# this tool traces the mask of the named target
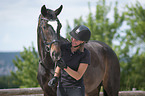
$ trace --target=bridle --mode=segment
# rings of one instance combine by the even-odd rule
[[[41,36],[41,37],[43,41],[42,41],[45,46],[45,50],[46,52],[50,52],[52,44],[56,42],[60,43],[59,42],[59,40],[57,39],[55,39],[50,42],[48,42],[44,35],[44,33],[42,29],[42,27],[39,32],[40,32]],[[50,21],[46,18],[41,18],[41,20],[44,20],[48,22]],[[58,21],[57,19],[56,21]],[[49,48],[48,46],[49,44]],[[50,26],[51,26],[51,25],[50,24]]]
[[[42,41],[45,47],[45,56],[41,61],[41,57],[39,61],[39,63],[47,70],[51,70],[46,67],[45,66],[43,63],[46,58],[46,54],[49,52],[50,53],[52,45],[53,44],[57,42],[58,44],[59,42],[59,40],[57,38],[53,40],[50,42],[49,43],[45,37],[44,33],[42,29],[42,27],[40,27],[39,32],[39,34],[41,34]],[[44,22],[49,22],[50,20],[46,18],[41,18],[39,19],[46,21]],[[58,21],[60,20],[56,19],[57,22],[60,22]],[[51,71],[50,73],[53,75],[53,74]],[[50,26],[52,27],[51,24]],[[55,66],[56,68],[56,63]],[[54,19],[53,21],[55,21]],[[41,25],[40,24],[40,26],[41,26]],[[57,33],[57,35],[58,35],[58,34]],[[49,45],[49,46],[48,47],[48,45]]]

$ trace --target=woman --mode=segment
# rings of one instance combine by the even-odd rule
[[[61,45],[61,53],[62,57],[59,61],[58,59],[57,65],[54,76],[49,82],[48,85],[52,87],[53,86],[59,81],[58,83],[57,90],[57,96],[85,96],[85,90],[83,80],[83,76],[87,68],[90,63],[90,55],[89,51],[85,48],[84,49],[84,44],[88,42],[90,38],[91,34],[90,29],[83,25],[81,25],[76,27],[70,32],[71,37],[72,36],[70,44],[67,44]],[[61,76],[60,74],[61,72]]]

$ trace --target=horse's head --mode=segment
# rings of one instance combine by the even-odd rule
[[[46,18],[51,21],[52,19],[52,21],[57,20],[57,15],[59,15],[62,9],[62,5],[57,9],[54,11],[50,9],[46,9],[46,8],[44,4],[41,9],[41,14]]]
[[[46,51],[44,52],[39,52],[42,54],[46,53],[46,52],[50,54],[51,57],[54,62],[58,60],[59,58],[60,60],[60,52],[61,54],[60,45],[59,38],[58,38],[60,34],[59,33],[61,32],[56,32],[56,31],[60,31],[61,25],[57,17],[58,16],[62,9],[62,5],[57,9],[54,11],[50,9],[46,9],[45,5],[43,5],[41,9],[41,14],[39,18],[38,29],[39,27],[38,34],[42,36],[39,36],[40,39],[41,37],[41,44],[38,45],[42,47],[42,49],[39,49],[39,51],[43,49],[43,51]],[[47,23],[50,21],[57,21],[57,29],[55,32],[54,28],[49,24]]]

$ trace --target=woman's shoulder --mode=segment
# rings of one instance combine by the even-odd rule
[[[84,48],[84,53],[88,55],[90,54],[90,51],[88,49]]]

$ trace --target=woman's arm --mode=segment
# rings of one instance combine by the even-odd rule
[[[60,75],[61,68],[57,66],[55,70],[54,77],[59,77]]]
[[[60,71],[61,69],[57,66],[55,70],[54,77],[48,82],[48,86],[52,87],[56,86],[55,85],[58,81],[58,79],[60,75]]]
[[[77,71],[75,71],[68,67],[63,69],[70,75],[70,76],[77,80],[81,79],[81,78],[85,72],[88,66],[88,64],[80,63],[79,67]]]

